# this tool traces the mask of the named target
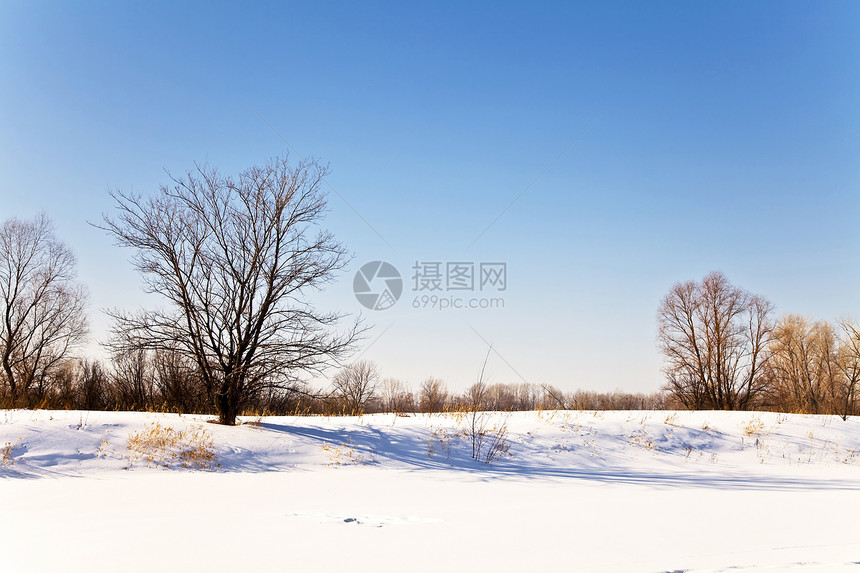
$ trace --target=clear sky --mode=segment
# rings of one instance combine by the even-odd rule
[[[158,303],[142,295],[128,258],[104,233],[88,225],[113,209],[108,188],[147,192],[201,160],[233,173],[290,150],[331,164],[328,228],[355,253],[349,271],[315,300],[322,308],[362,314],[374,327],[362,351],[388,375],[416,384],[432,374],[461,390],[477,377],[488,341],[496,347],[488,368],[494,382],[550,383],[566,389],[654,391],[663,383],[655,341],[657,304],[673,283],[721,269],[733,283],[770,298],[778,310],[828,319],[860,314],[860,128],[860,2],[569,2],[331,3],[16,2],[0,1],[0,219],[46,211],[79,258],[79,277],[90,289],[93,342],[103,338],[109,324],[99,309]],[[412,276],[415,262],[507,263],[504,309],[416,310]],[[404,295],[387,310],[366,310],[353,297],[353,276],[363,262],[388,260],[404,275]]]

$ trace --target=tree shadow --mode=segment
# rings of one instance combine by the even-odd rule
[[[739,490],[773,490],[788,491],[827,490],[860,491],[860,481],[796,476],[759,475],[733,468],[704,468],[694,471],[657,471],[650,469],[639,471],[624,467],[598,466],[589,468],[560,466],[556,463],[543,463],[533,456],[500,458],[491,464],[483,463],[472,459],[468,441],[460,436],[445,434],[436,437],[425,427],[402,427],[390,432],[380,426],[364,426],[336,429],[292,425],[268,421],[260,423],[260,429],[272,434],[273,438],[297,438],[320,446],[339,447],[347,446],[363,456],[363,465],[373,465],[385,461],[385,466],[409,471],[446,470],[483,480],[509,479],[566,481],[571,480],[605,484],[634,485],[662,488],[687,487]],[[267,465],[264,460],[255,460],[255,454],[222,457],[222,471],[279,471],[287,468]],[[430,447],[435,439],[442,444],[434,450]]]

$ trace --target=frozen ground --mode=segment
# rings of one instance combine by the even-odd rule
[[[499,428],[506,427],[506,440],[492,465],[472,460],[467,417],[458,415],[378,416],[355,418],[295,417],[247,418],[242,426],[224,427],[206,423],[204,417],[140,413],[29,411],[0,411],[0,570],[7,571],[462,571],[860,571],[860,420],[832,417],[728,412],[537,412],[482,415],[484,456]]]

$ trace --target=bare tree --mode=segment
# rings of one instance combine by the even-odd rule
[[[138,347],[115,352],[112,358],[113,371],[111,376],[118,400],[117,406],[124,409],[135,410],[144,410],[155,406],[155,377],[149,349]]]
[[[382,402],[382,407],[387,412],[398,413],[413,412],[415,407],[414,396],[405,383],[398,379],[394,378],[386,378],[382,380],[379,388],[379,392]]]
[[[831,410],[837,379],[840,373],[837,361],[838,353],[836,329],[831,324],[824,321],[812,322],[799,315],[790,314],[781,318],[775,327],[771,348],[773,355],[769,365],[772,375],[772,382],[779,406],[790,410],[816,414]]]
[[[364,413],[369,402],[374,398],[379,379],[379,370],[374,362],[363,360],[351,365],[339,371],[333,378],[334,395],[343,405],[345,411],[352,415],[360,415]]]
[[[667,390],[688,408],[743,409],[751,407],[757,397],[765,391],[767,383],[762,369],[769,359],[768,346],[773,328],[768,318],[773,306],[762,297],[751,294],[730,284],[722,273],[710,273],[701,283],[689,282],[676,284],[662,301],[659,312],[659,345],[666,358]]]
[[[845,420],[851,415],[855,415],[857,399],[860,392],[860,327],[855,323],[849,320],[843,320],[841,324],[842,334],[839,344],[837,363],[841,374],[837,388],[835,404],[837,413]]]
[[[465,406],[470,411],[478,411],[488,409],[487,404],[488,386],[483,378],[484,370],[482,369],[481,374],[476,382],[467,388],[464,398],[465,398]]]
[[[76,282],[76,260],[71,250],[56,238],[52,224],[46,215],[42,214],[31,220],[8,219],[0,227],[0,308],[2,323],[0,327],[0,360],[4,382],[9,386],[11,401],[14,406],[34,387],[39,395],[43,395],[51,373],[67,358],[71,350],[83,340],[88,330],[84,311],[87,299],[86,290]]]
[[[189,359],[187,355],[171,350],[160,349],[152,353],[151,360],[155,382],[158,394],[164,406],[180,413],[200,411],[209,411],[214,403],[212,396],[207,394],[207,387],[203,384],[195,362]]]
[[[319,312],[306,301],[307,292],[325,286],[347,262],[345,248],[328,233],[318,228],[326,206],[320,183],[328,171],[313,160],[291,167],[285,157],[243,171],[236,180],[203,165],[172,181],[172,187],[162,186],[156,196],[144,200],[140,195],[112,192],[119,214],[116,219],[104,217],[105,229],[114,236],[118,244],[135,250],[134,264],[143,277],[146,290],[166,297],[168,310],[111,313],[118,333],[134,347],[179,352],[195,362],[207,391],[211,393],[221,423],[233,424],[243,405],[263,391],[295,389],[304,374],[317,374],[350,351],[361,329],[358,322],[344,332],[334,330],[343,315]]]
[[[549,407],[564,410],[574,409],[576,406],[567,400],[563,391],[551,385],[545,384],[540,387],[544,395],[543,402]]]
[[[80,362],[78,378],[78,386],[76,394],[77,402],[77,407],[87,410],[99,410],[107,407],[106,398],[108,395],[108,390],[109,380],[107,372],[103,368],[102,363],[96,360],[84,360]]]
[[[427,413],[442,411],[448,399],[448,394],[444,381],[431,377],[423,381],[420,386],[419,395],[419,406],[421,411]]]

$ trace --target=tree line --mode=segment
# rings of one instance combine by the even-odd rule
[[[336,372],[330,385],[315,388],[307,385],[290,392],[267,391],[247,402],[240,415],[357,415],[375,413],[428,413],[457,412],[475,409],[490,411],[521,411],[567,409],[590,410],[659,410],[668,408],[667,396],[664,392],[642,393],[578,391],[566,392],[552,386],[524,383],[473,384],[461,392],[452,391],[443,380],[430,376],[415,386],[395,378],[380,378],[378,366],[371,362],[360,361]],[[39,389],[34,388],[18,406],[30,408],[168,412],[218,415],[214,398],[193,365],[185,362],[177,353],[142,351],[114,356],[107,360],[69,358],[51,374],[49,383]],[[370,377],[361,379],[361,370],[372,373]],[[10,407],[7,393],[3,407]]]
[[[475,383],[460,395],[449,393],[443,380],[428,377],[414,390],[396,379],[380,379],[378,366],[365,360],[344,366],[367,330],[359,319],[345,325],[346,315],[315,309],[306,295],[329,284],[348,263],[347,249],[321,226],[327,202],[320,186],[328,170],[313,159],[292,165],[285,156],[245,170],[234,178],[201,164],[148,196],[111,190],[117,214],[97,223],[120,247],[129,249],[145,290],[163,297],[163,309],[107,310],[114,324],[106,346],[112,357],[104,363],[75,356],[87,336],[87,290],[76,280],[76,258],[57,237],[50,219],[44,213],[31,220],[7,219],[0,227],[0,407],[164,410],[216,414],[221,423],[233,424],[240,413],[293,413],[436,412],[461,409],[516,410],[545,409],[756,409],[856,415],[860,368],[860,326],[848,319],[835,324],[790,314],[774,320],[772,303],[731,284],[721,272],[675,285],[659,304],[658,344],[665,357],[666,386],[654,394],[564,392],[547,385]],[[307,378],[335,371],[328,388],[310,388]]]

